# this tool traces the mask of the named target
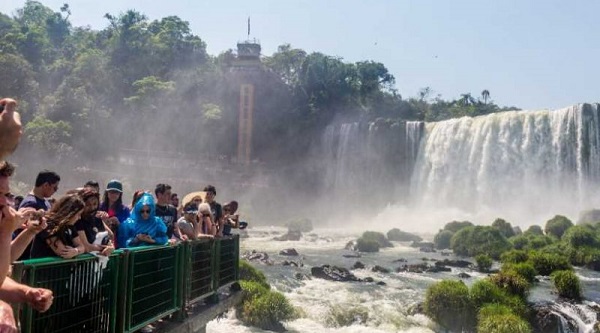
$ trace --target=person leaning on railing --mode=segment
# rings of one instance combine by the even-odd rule
[[[164,245],[168,243],[167,228],[164,222],[160,218],[155,216],[155,211],[156,207],[154,199],[151,194],[144,193],[136,203],[131,213],[130,218],[119,226],[118,237],[118,243],[126,245],[123,247],[134,247],[148,245]]]
[[[68,195],[61,198],[52,208],[47,214],[47,229],[37,234],[34,240],[31,251],[31,258],[38,258],[59,256],[63,258],[68,259],[75,257],[80,254],[85,253],[85,248],[79,237],[74,225],[80,218],[85,205],[82,199],[77,195]]]
[[[93,189],[79,191],[79,195],[86,205],[80,219],[76,222],[75,226],[80,240],[84,246],[86,252],[94,252],[106,256],[110,255],[114,249],[113,242],[114,236],[111,230],[106,223],[109,218],[108,214],[102,211],[98,211],[99,205],[99,193]]]

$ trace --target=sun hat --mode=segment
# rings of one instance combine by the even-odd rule
[[[186,204],[196,197],[200,197],[202,200],[202,202],[204,202],[206,197],[206,192],[204,191],[194,191],[196,192],[192,192],[185,195],[181,201],[181,204],[185,207]]]

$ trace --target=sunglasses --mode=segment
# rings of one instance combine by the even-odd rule
[[[150,214],[150,210],[140,210],[140,213],[143,214]]]

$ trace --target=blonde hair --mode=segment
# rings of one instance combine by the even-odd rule
[[[211,206],[207,203],[201,203],[198,207],[199,214],[200,213],[205,214],[207,213],[211,215],[212,218],[212,213],[210,207]]]

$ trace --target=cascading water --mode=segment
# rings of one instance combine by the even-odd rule
[[[490,211],[491,215],[507,217],[522,224],[532,224],[531,217],[559,213],[575,217],[582,208],[597,207],[600,203],[600,194],[597,189],[600,171],[599,150],[600,146],[598,117],[599,105],[584,104],[554,111],[529,111],[506,112],[471,118],[466,117],[428,124],[419,153],[411,182],[412,196],[422,205],[438,208],[457,207],[469,212]]]
[[[598,314],[594,309],[599,307],[595,302],[587,302],[587,301],[580,304],[575,304],[564,302],[551,304],[551,312],[560,319],[559,333],[590,333],[594,332]]]
[[[353,123],[348,123],[337,126],[330,125],[326,129],[322,139],[322,150],[326,167],[326,173],[325,190],[328,196],[334,198],[342,206],[364,204],[374,207],[379,205],[401,201],[408,192],[410,176],[417,156],[421,137],[424,131],[423,122],[408,122],[396,123],[374,122],[369,124]]]

